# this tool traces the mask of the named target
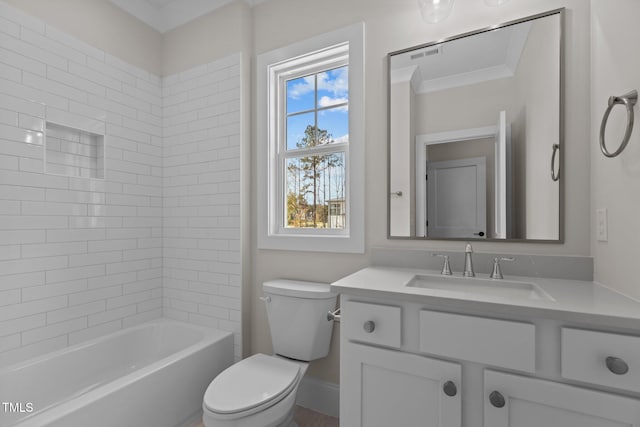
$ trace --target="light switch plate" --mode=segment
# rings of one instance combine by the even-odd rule
[[[604,242],[608,242],[608,217],[606,208],[600,208],[596,210],[596,236],[598,241]]]

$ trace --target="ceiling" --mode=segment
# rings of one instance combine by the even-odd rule
[[[115,5],[162,33],[168,31],[191,21],[212,11],[234,1],[235,0],[109,0]],[[250,5],[250,7],[267,0],[243,0]]]
[[[450,41],[440,44],[413,50],[391,57],[391,79],[392,83],[410,80],[416,93],[425,93],[513,76],[515,72],[532,24],[532,20],[517,24]]]

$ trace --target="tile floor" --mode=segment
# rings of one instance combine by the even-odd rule
[[[339,422],[338,418],[333,417],[319,413],[303,407],[296,406],[295,420],[299,427],[339,427]],[[201,420],[188,427],[205,427]]]
[[[322,414],[303,407],[297,406],[296,411],[294,418],[299,427],[339,427],[339,419],[337,418]]]

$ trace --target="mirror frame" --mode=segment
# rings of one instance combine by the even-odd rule
[[[513,20],[445,38],[387,53],[387,239],[392,240],[441,241],[499,242],[506,243],[544,243],[563,244],[565,231],[564,227],[565,211],[564,203],[565,197],[564,161],[565,137],[565,32],[565,8],[564,7]],[[463,38],[518,24],[558,14],[560,20],[559,43],[559,130],[558,141],[560,154],[558,163],[559,171],[559,218],[558,239],[499,239],[491,238],[483,239],[406,236],[391,236],[391,229],[391,106],[391,60],[393,56]]]

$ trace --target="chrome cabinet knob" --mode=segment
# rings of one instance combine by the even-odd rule
[[[375,329],[375,322],[370,320],[364,323],[363,327],[366,333],[372,333]]]
[[[506,402],[504,397],[501,393],[497,391],[492,391],[489,396],[489,400],[492,405],[497,408],[501,408],[505,406]]]
[[[447,396],[452,397],[456,396],[457,392],[457,388],[454,382],[452,381],[448,381],[443,384],[443,391]]]
[[[605,360],[606,365],[610,372],[616,375],[623,375],[627,373],[629,369],[628,365],[623,359],[616,357],[609,356]]]

